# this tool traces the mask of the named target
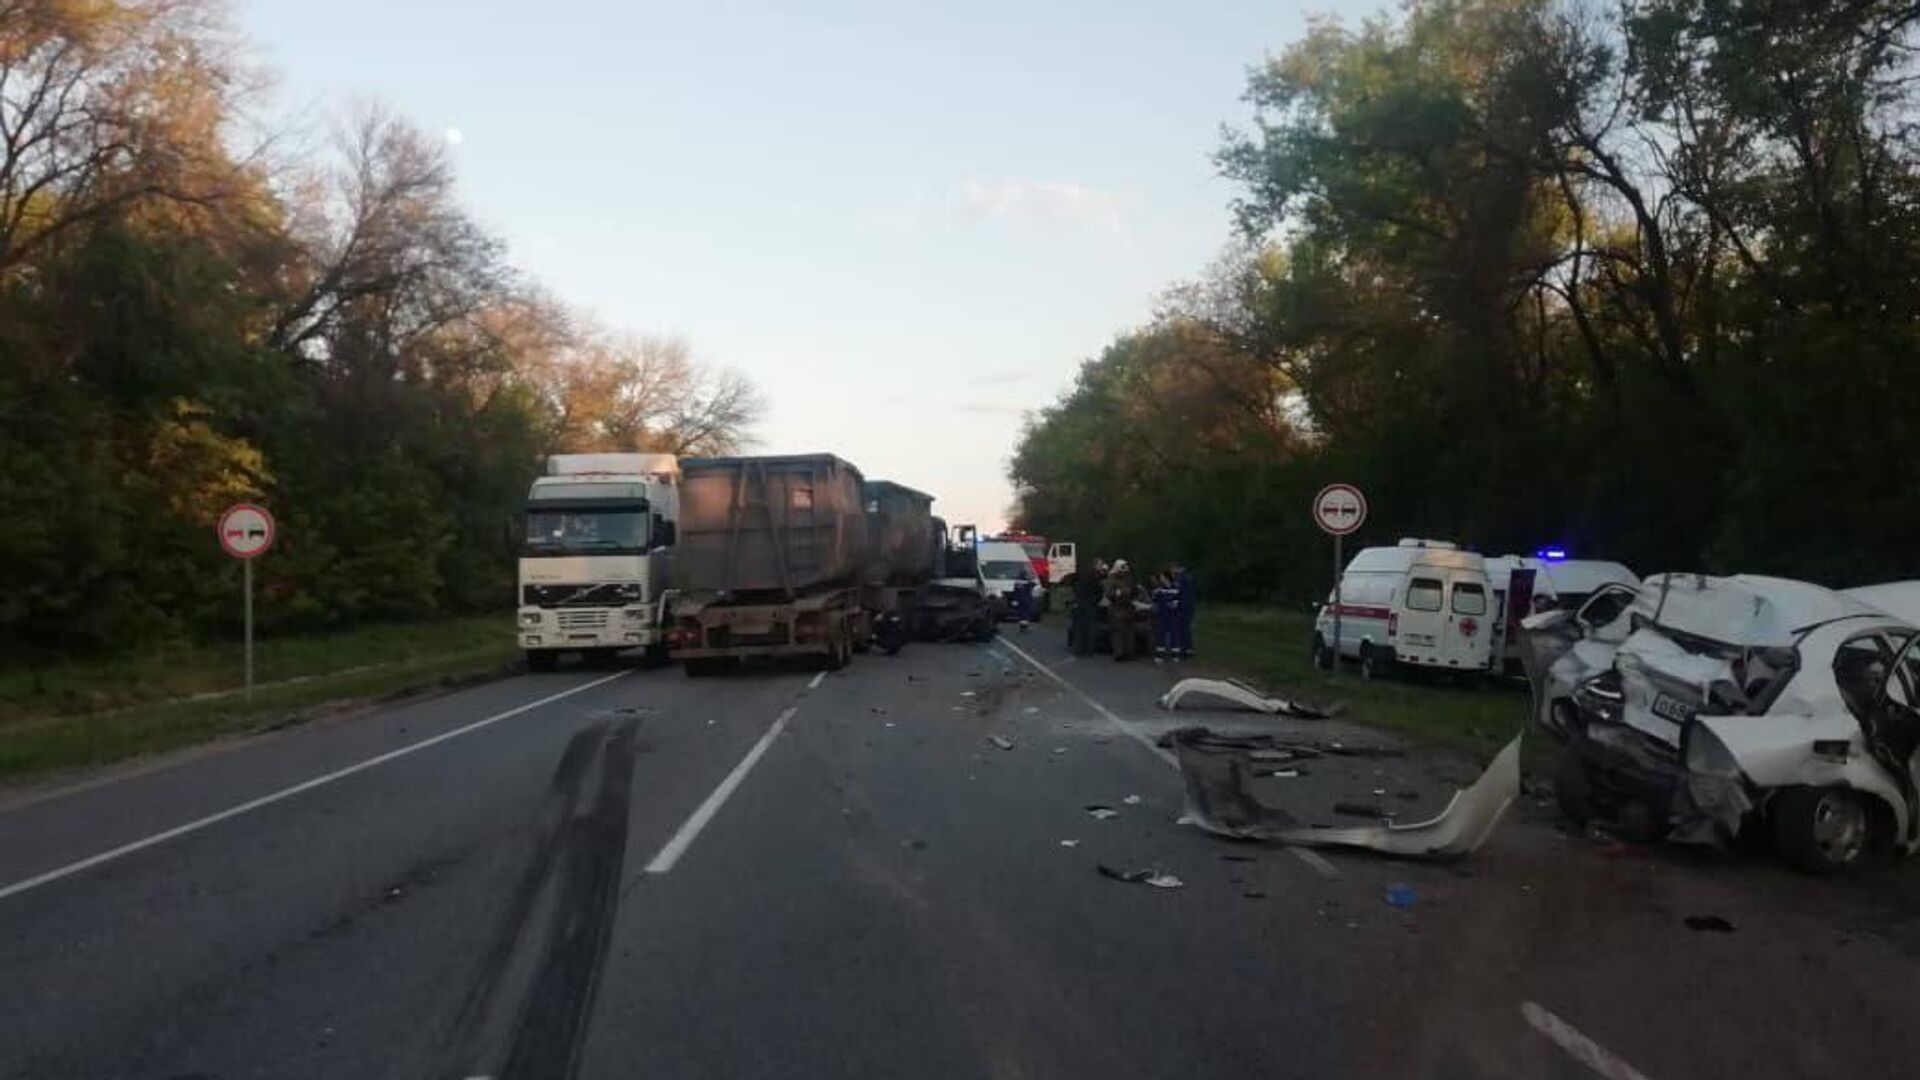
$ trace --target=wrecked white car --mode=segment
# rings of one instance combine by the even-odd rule
[[[1673,574],[1650,578],[1613,620],[1586,624],[1543,621],[1526,651],[1535,684],[1536,720],[1567,743],[1556,784],[1564,810],[1575,820],[1602,815],[1645,839],[1726,842],[1752,829],[1766,829],[1781,856],[1814,873],[1843,869],[1875,845],[1909,853],[1920,847],[1916,748],[1920,743],[1920,653],[1915,626],[1856,597],[1802,582],[1746,575],[1725,578]],[[1611,661],[1589,675],[1609,649]]]

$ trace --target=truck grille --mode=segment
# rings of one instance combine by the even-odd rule
[[[644,591],[643,586],[637,583],[605,583],[596,585],[526,585],[522,591],[522,605],[543,608],[617,606],[642,600]]]
[[[605,610],[560,610],[556,616],[561,631],[578,631],[601,630],[606,627],[609,613]]]

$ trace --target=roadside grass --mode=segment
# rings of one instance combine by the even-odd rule
[[[1311,613],[1270,607],[1202,604],[1195,622],[1196,653],[1201,661],[1270,691],[1315,704],[1346,703],[1345,719],[1386,729],[1407,737],[1489,756],[1510,740],[1523,725],[1527,709],[1524,688],[1492,681],[1452,687],[1433,677],[1364,681],[1353,664],[1344,664],[1336,675],[1313,667],[1310,656],[1314,620]]]
[[[234,691],[242,680],[241,646],[178,648],[119,659],[78,661],[30,671],[15,669],[0,671],[0,778],[63,768],[102,765],[233,734],[270,728],[326,703],[377,699],[415,688],[500,670],[517,652],[510,626],[501,619],[481,617],[365,628],[344,633],[256,641],[256,693],[250,703]]]

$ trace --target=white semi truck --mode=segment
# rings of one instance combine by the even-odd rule
[[[550,456],[546,474],[535,479],[527,497],[523,546],[519,563],[518,635],[530,668],[550,671],[565,652],[604,657],[638,647],[659,658],[665,654],[664,620],[672,553],[679,520],[679,466],[671,454],[601,453]]]

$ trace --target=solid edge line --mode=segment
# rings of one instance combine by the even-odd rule
[[[734,768],[687,819],[647,865],[644,871],[649,874],[664,874],[670,871],[745,778],[797,711],[797,707],[787,707]]]
[[[1177,758],[1170,752],[1156,744],[1154,740],[1134,725],[1123,719],[1076,685],[1067,680],[1027,652],[1003,637],[997,637],[996,642],[1011,650],[1040,672],[1071,692],[1106,719],[1124,734],[1132,738],[1169,765],[1178,768]]]
[[[1529,1025],[1553,1042],[1567,1054],[1608,1080],[1649,1080],[1644,1074],[1550,1011],[1531,1000],[1520,1004],[1520,1012]]]
[[[1117,715],[1086,692],[1004,637],[996,636],[995,643],[1010,649],[1046,676],[1073,693],[1125,734],[1134,739],[1169,765],[1178,770],[1178,759],[1173,753],[1161,747],[1142,730]],[[1337,867],[1318,853],[1304,847],[1289,845],[1285,848],[1306,865],[1327,880],[1341,880],[1341,875]]]
[[[376,756],[129,843],[0,888],[0,901],[137,852],[196,832],[223,821],[239,816],[486,727],[562,699],[600,686],[630,673],[622,671],[547,696],[452,730]]]
[[[819,688],[823,681],[827,673],[825,671],[821,671],[814,676],[808,684],[807,689],[810,691]]]

